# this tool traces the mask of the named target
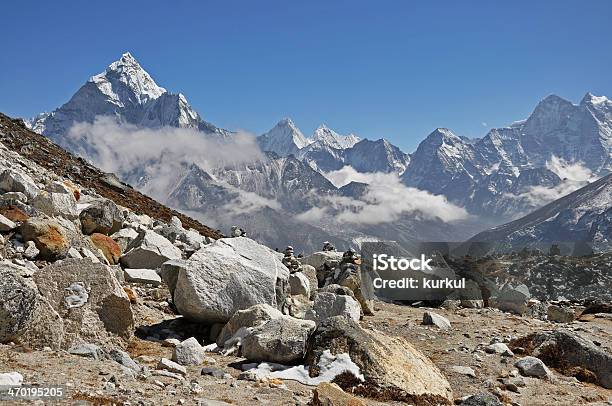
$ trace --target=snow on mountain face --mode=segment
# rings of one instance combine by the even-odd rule
[[[471,242],[492,242],[498,250],[510,250],[526,246],[531,247],[536,246],[540,243],[569,242],[592,242],[595,251],[608,251],[612,249],[612,174],[596,181],[517,220],[478,234],[470,239]]]
[[[306,138],[290,119],[283,119],[273,129],[257,138],[258,142],[263,151],[270,151],[282,156],[294,155],[311,166],[315,171],[326,172],[338,170],[347,165],[353,166],[358,172],[395,172],[402,175],[411,157],[383,138],[375,141],[363,140],[352,134],[343,136],[323,125],[316,129],[311,138]]]
[[[329,128],[325,124],[321,124],[315,131],[312,137],[312,141],[332,148],[339,149],[345,149],[353,147],[356,143],[360,141],[360,138],[353,134],[345,136],[339,134]]]
[[[308,145],[312,141],[307,139],[295,125],[291,119],[286,118],[282,120],[272,129],[258,138],[258,143],[263,151],[267,151],[274,152],[281,156],[297,155],[298,151]]]
[[[231,134],[204,121],[192,108],[182,94],[172,94],[156,84],[152,78],[141,66],[131,54],[125,52],[119,60],[114,62],[102,73],[92,76],[72,97],[67,103],[50,113],[44,113],[27,122],[32,129],[47,136],[64,147],[72,149],[69,141],[64,138],[75,123],[84,122],[93,123],[96,116],[111,116],[120,121],[144,127],[155,128],[166,126],[197,129],[203,132],[225,137]]]
[[[451,201],[464,207],[473,214],[510,219],[533,210],[584,184],[585,179],[567,181],[559,174],[570,172],[572,168],[581,173],[590,173],[597,177],[612,172],[612,103],[605,97],[597,97],[588,93],[578,106],[557,96],[548,96],[540,102],[527,120],[516,122],[506,128],[493,129],[484,137],[474,142],[470,142],[444,129],[434,131],[420,144],[402,178],[407,185],[444,195]],[[549,168],[551,162],[561,162],[570,169],[554,174]]]

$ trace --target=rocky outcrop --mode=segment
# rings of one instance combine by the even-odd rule
[[[274,362],[284,364],[292,363],[303,359],[306,352],[307,340],[316,327],[314,321],[301,320],[288,316],[283,316],[270,320],[252,329],[252,331],[242,339],[241,355],[251,361],[261,361]]]
[[[356,386],[346,381],[343,388],[362,395],[379,399],[402,401],[422,405],[453,404],[453,398],[450,385],[442,373],[431,361],[402,338],[386,336],[380,333],[363,329],[354,321],[348,318],[334,317],[325,321],[318,327],[311,340],[306,358],[307,365],[315,366],[325,350],[330,350],[332,354],[348,353],[351,359],[360,369],[365,378],[365,382]],[[319,372],[311,366],[311,375],[316,376]]]
[[[191,320],[209,323],[227,322],[236,311],[246,309],[256,304],[266,304],[281,309],[287,297],[289,272],[281,262],[279,254],[252,240],[244,237],[217,240],[193,254],[189,259],[186,267],[180,270],[174,294],[175,304],[180,313]]]

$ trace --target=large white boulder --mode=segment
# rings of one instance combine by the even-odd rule
[[[209,323],[223,323],[228,321],[236,311],[248,308],[257,304],[268,304],[276,308],[282,308],[288,293],[289,271],[282,263],[278,253],[248,238],[239,237],[220,239],[200,249],[190,257],[186,267],[180,269],[174,294],[175,305],[181,314],[191,320]]]
[[[121,257],[121,263],[125,268],[144,269],[159,269],[164,262],[173,259],[180,259],[182,254],[179,248],[175,247],[172,243],[162,236],[153,231],[147,230],[143,230],[139,235],[128,247],[128,251]]]

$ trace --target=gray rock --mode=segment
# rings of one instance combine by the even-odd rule
[[[35,208],[39,211],[50,216],[54,216],[63,217],[69,219],[76,219],[79,215],[77,208],[76,199],[72,193],[59,193],[42,191],[30,201],[31,206]]]
[[[211,244],[205,246],[190,257],[186,268],[180,270],[174,295],[175,304],[179,312],[187,318],[196,321],[210,323],[226,323],[236,311],[248,308],[256,304],[268,304],[277,308],[282,308],[287,296],[289,271],[282,263],[278,253],[250,239],[243,237],[220,239]]]
[[[181,269],[186,269],[188,263],[186,260],[178,259],[170,260],[163,263],[160,270],[160,275],[162,279],[167,285],[172,297],[174,297],[174,293],[175,291],[179,273]]]
[[[461,406],[504,406],[496,396],[489,392],[482,392],[477,394],[470,396],[461,402]]]
[[[36,247],[35,243],[32,241],[28,241],[25,248],[24,252],[24,256],[28,259],[32,260],[37,257],[40,253],[40,252]]]
[[[186,375],[187,371],[185,367],[177,363],[166,358],[161,358],[157,366],[157,369],[161,369],[171,371],[169,372],[177,373],[182,375]]]
[[[306,312],[305,318],[308,320],[313,320],[318,324],[331,317],[338,316],[347,317],[359,322],[361,315],[361,306],[355,299],[348,295],[340,295],[329,292],[321,292],[316,295],[311,311]]]
[[[125,268],[144,269],[159,269],[164,262],[173,259],[181,259],[181,251],[165,238],[153,231],[145,230],[140,233],[138,237],[128,246],[128,250],[121,258],[121,263]]]
[[[122,229],[112,234],[111,236],[117,243],[121,248],[122,252],[126,251],[130,243],[135,240],[139,236],[138,232],[131,228],[122,228]]]
[[[310,298],[310,282],[306,276],[300,272],[294,272],[289,277],[289,282],[291,295],[302,295]]]
[[[4,205],[15,205],[19,203],[27,204],[28,200],[27,196],[23,193],[19,192],[7,192],[9,193],[5,193],[0,196],[0,202]]]
[[[318,286],[317,271],[313,266],[306,264],[302,264],[300,268],[301,269],[301,273],[305,275],[309,281],[310,285],[310,294],[308,298],[313,299],[316,292],[317,292]]]
[[[472,377],[476,376],[475,372],[471,367],[463,366],[452,366],[448,368],[450,369],[449,370],[455,373]]]
[[[203,363],[205,358],[205,352],[204,348],[200,345],[196,338],[192,337],[182,342],[174,348],[172,357],[172,361],[176,362],[181,365],[187,366],[194,365],[199,365]]]
[[[300,258],[300,262],[303,264],[309,265],[313,267],[318,271],[327,263],[330,267],[334,267],[336,264],[342,260],[342,252],[330,251],[320,251],[312,254],[303,258]]]
[[[437,327],[442,330],[451,330],[451,324],[449,320],[443,316],[433,312],[425,312],[423,315],[423,322],[422,320],[423,325],[433,325]]]
[[[527,356],[520,359],[514,364],[519,370],[523,375],[527,376],[543,378],[549,378],[553,377],[551,372],[541,360],[535,357],[531,356]]]
[[[17,227],[17,226],[14,222],[0,214],[0,232],[6,232],[11,231]]]
[[[389,337],[379,332],[365,329],[352,319],[339,317],[333,317],[323,322],[310,339],[305,363],[310,366],[310,373],[312,377],[318,376],[317,366],[328,350],[333,355],[346,353],[359,368],[370,388],[387,401],[396,401],[414,404],[453,404],[453,397],[451,387],[444,375],[431,360],[417,350],[404,339],[400,337]]]
[[[121,229],[124,219],[122,212],[114,202],[108,199],[102,199],[96,201],[81,212],[79,216],[81,223],[83,233],[89,235],[93,233],[99,233],[109,235],[117,232]]]
[[[270,320],[261,325],[254,328],[249,335],[243,338],[242,342],[241,355],[251,361],[262,361],[282,363],[291,363],[302,359],[305,355],[308,338],[314,330],[316,326],[313,321],[301,320],[288,316],[283,316],[279,318]]]
[[[96,344],[125,343],[132,337],[134,326],[134,319],[129,299],[127,295],[108,266],[101,264],[95,264],[87,259],[67,259],[49,265],[33,275],[33,279],[41,293],[61,318],[64,333],[61,342],[61,348],[69,348],[75,344],[83,341]],[[34,348],[39,347],[35,342],[30,345]]]
[[[525,313],[528,309],[528,302],[531,296],[528,287],[523,284],[517,286],[513,286],[509,284],[505,284],[497,294],[489,299],[489,305],[504,311],[515,313],[521,315]]]
[[[0,192],[23,192],[29,199],[33,199],[39,193],[39,189],[31,177],[22,172],[18,172],[12,169],[6,169],[0,173]]]
[[[223,347],[227,340],[233,337],[240,328],[248,328],[258,326],[272,319],[276,319],[281,318],[283,314],[277,309],[267,304],[259,304],[250,307],[247,309],[237,311],[225,325],[216,340],[216,342],[219,347]]]
[[[123,366],[132,370],[136,372],[140,372],[143,368],[131,358],[128,353],[118,349],[114,348],[109,351],[108,357]]]
[[[125,268],[124,273],[125,281],[135,283],[150,284],[154,286],[159,286],[161,283],[161,278],[155,270],[147,269],[135,269]]]
[[[80,343],[82,344],[77,344],[68,349],[68,352],[71,354],[80,356],[90,358],[97,360],[104,358],[104,353],[102,349],[98,346],[94,344],[86,343]]]
[[[203,375],[207,375],[212,376],[219,379],[223,378],[226,374],[226,373],[223,369],[214,367],[204,367],[201,371],[202,376]]]

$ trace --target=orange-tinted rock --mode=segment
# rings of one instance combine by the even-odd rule
[[[122,253],[120,246],[111,238],[103,234],[95,233],[90,236],[90,238],[94,246],[101,250],[101,251],[110,264],[114,265],[118,263]]]
[[[37,218],[31,218],[22,224],[21,231],[24,242],[33,241],[40,252],[39,257],[42,259],[52,260],[64,257],[70,247],[70,244],[64,229],[57,221],[51,219]]]
[[[17,223],[21,223],[27,221],[30,217],[24,211],[15,206],[9,206],[0,207],[0,214],[12,221]]]
[[[130,287],[124,286],[123,288],[129,299],[132,304],[136,304],[138,296],[137,295]]]

